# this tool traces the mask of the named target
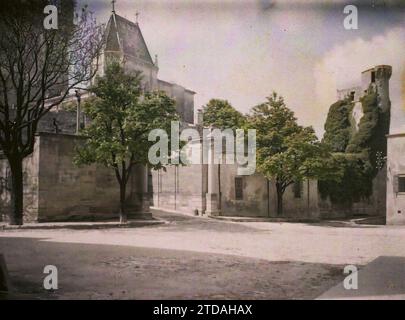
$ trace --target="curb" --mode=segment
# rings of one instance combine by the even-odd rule
[[[237,222],[259,222],[280,223],[315,223],[321,221],[317,219],[295,219],[279,218],[251,217],[253,218],[243,217],[236,217],[216,216],[208,216],[209,218],[222,221]]]
[[[158,219],[160,220],[148,220],[130,221],[126,223],[122,224],[118,222],[102,222],[90,223],[72,222],[66,223],[62,222],[58,223],[38,223],[28,224],[20,226],[0,225],[0,230],[46,230],[69,229],[83,230],[88,229],[98,229],[121,228],[126,228],[152,226],[165,224],[168,222]]]

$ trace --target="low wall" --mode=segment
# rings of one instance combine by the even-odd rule
[[[108,219],[118,217],[119,207],[119,187],[113,170],[99,165],[94,165],[77,167],[73,162],[76,146],[85,139],[72,135],[67,135],[43,133],[39,136],[38,141],[40,147],[39,158],[38,217],[38,221]],[[148,206],[145,206],[145,189],[144,182],[145,169],[137,166],[134,171],[127,187],[128,216],[136,216],[149,213]]]

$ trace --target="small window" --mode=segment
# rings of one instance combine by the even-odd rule
[[[395,187],[397,193],[405,193],[405,176],[396,176]]]
[[[375,83],[375,71],[372,71],[371,74],[371,83]]]
[[[303,188],[302,181],[297,181],[295,182],[294,182],[293,186],[294,198],[301,198],[302,196],[302,190]]]
[[[352,91],[350,94],[350,100],[353,101],[355,100],[355,91]]]
[[[243,178],[241,177],[235,177],[235,199],[238,200],[243,200]]]

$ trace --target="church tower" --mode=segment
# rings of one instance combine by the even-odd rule
[[[142,72],[142,85],[145,91],[151,91],[158,90],[163,91],[176,102],[176,109],[182,121],[187,124],[194,124],[194,98],[195,92],[175,83],[158,79],[158,71],[159,71],[157,54],[153,60],[147,45],[138,22],[139,13],[136,14],[136,21],[132,22],[116,13],[115,5],[115,1],[112,1],[113,6],[111,15],[105,29],[105,35],[106,41],[104,50],[100,60],[99,70],[98,74],[103,77],[106,66],[111,59],[117,59],[123,63],[125,71],[129,72],[138,71]]]
[[[106,41],[103,58],[102,59],[102,72],[105,71],[105,68],[109,60],[114,59],[119,59],[124,65],[125,70],[129,72],[136,70],[142,72],[143,78],[143,88],[148,91],[157,89],[158,87],[157,81],[158,67],[154,62],[149,51],[141,31],[138,21],[133,22],[117,14],[115,10],[114,1],[113,2],[113,9],[105,30]]]

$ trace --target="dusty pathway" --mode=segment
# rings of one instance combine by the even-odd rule
[[[12,278],[17,289],[41,298],[169,298],[216,298],[267,299],[278,298],[314,298],[338,283],[343,278],[342,269],[345,264],[365,265],[379,256],[405,256],[405,229],[400,227],[366,226],[337,228],[326,224],[316,225],[277,223],[235,223],[156,212],[155,216],[169,221],[166,225],[138,228],[90,230],[28,230],[0,231],[0,251],[5,253]],[[42,289],[43,267],[49,263],[58,266],[60,286],[58,291],[50,293]]]

